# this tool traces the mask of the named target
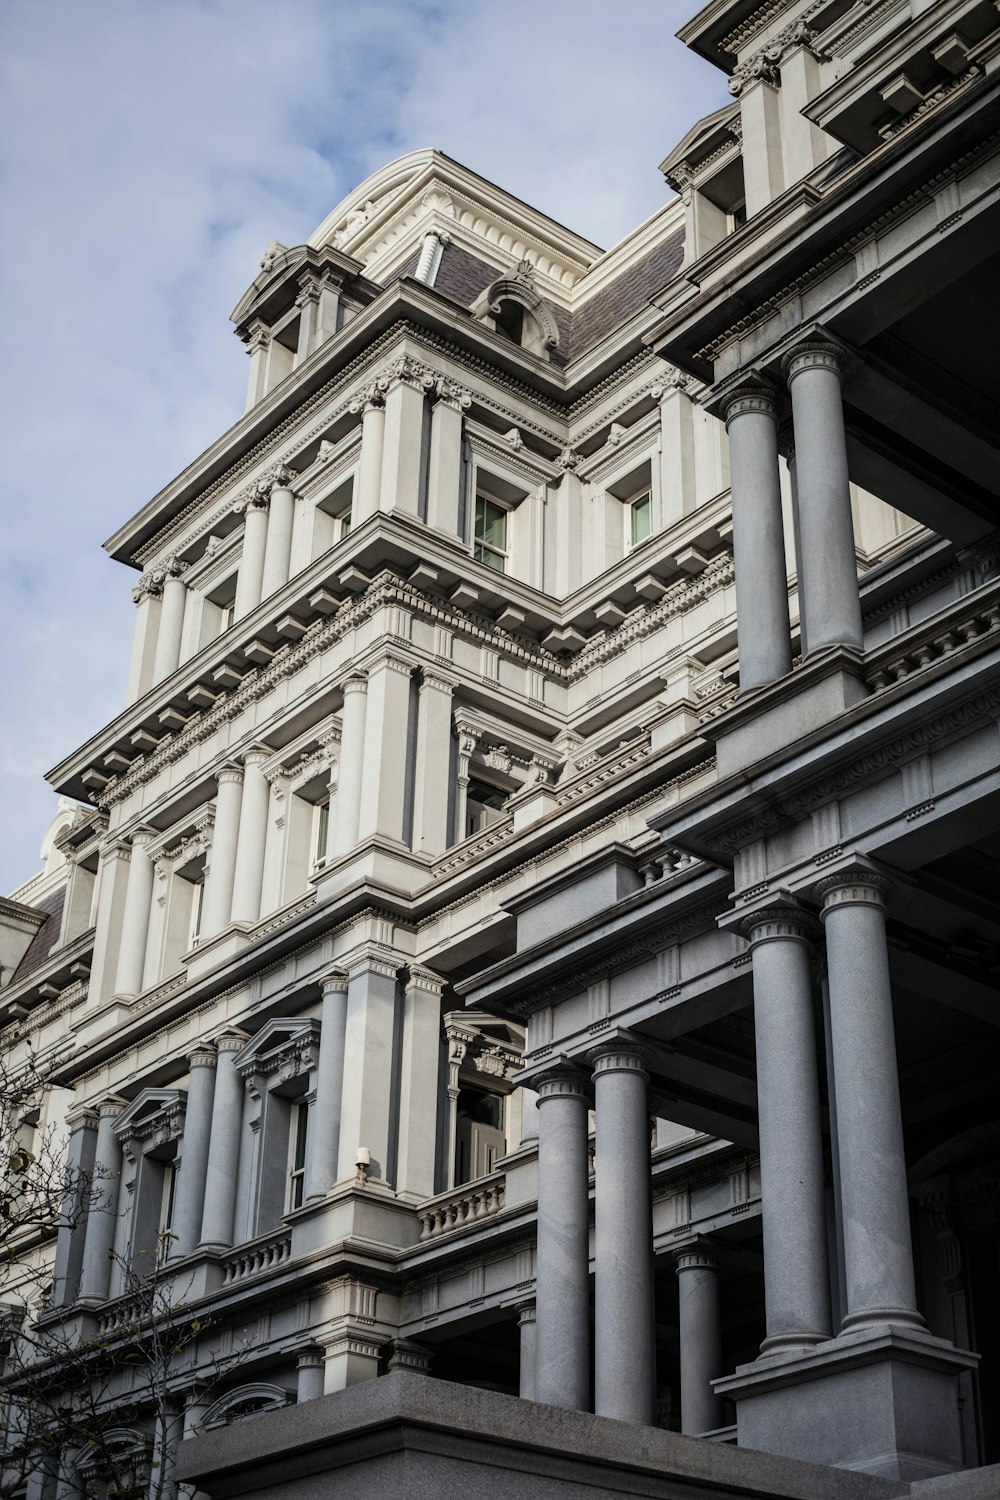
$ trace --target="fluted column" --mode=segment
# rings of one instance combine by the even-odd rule
[[[413,664],[393,650],[387,650],[368,667],[363,767],[361,782],[359,834],[362,839],[376,834],[402,842],[407,786],[407,754],[410,689]]]
[[[411,963],[403,1000],[402,1049],[400,1072],[399,1137],[397,1192],[418,1199],[429,1197],[435,1192],[435,1172],[438,1125],[436,1107],[441,1050],[441,998],[444,982],[440,975]]]
[[[177,669],[180,657],[187,589],[183,576],[187,565],[175,558],[170,558],[163,571],[162,598],[152,676],[153,684],[161,682]]]
[[[331,971],[322,978],[322,1010],[316,1093],[309,1124],[305,1170],[304,1195],[305,1200],[324,1198],[338,1178],[338,1158],[344,1075],[348,976],[340,971]]]
[[[823,1161],[810,963],[809,922],[805,914],[792,907],[775,907],[750,914],[742,926],[752,951],[759,1129],[763,1203],[764,1271],[767,1337],[761,1347],[762,1354],[806,1349],[830,1335],[830,1316]]]
[[[268,522],[269,487],[266,483],[253,488],[239,504],[245,514],[243,543],[238,572],[234,610],[234,620],[239,620],[254,610],[261,601],[264,563]]]
[[[521,1399],[536,1400],[536,1308],[534,1303],[521,1307],[518,1312],[519,1352],[519,1395]]]
[[[210,1143],[217,1060],[216,1050],[208,1045],[197,1049],[188,1056],[189,1074],[180,1165],[176,1180],[171,1230],[173,1237],[170,1253],[176,1257],[192,1253],[199,1244],[205,1197],[207,1165]]]
[[[585,1077],[574,1067],[555,1068],[539,1079],[539,1140],[536,1291],[536,1400],[569,1409],[589,1409],[589,1272],[588,1107]]]
[[[471,396],[449,381],[439,380],[436,387],[436,400],[431,413],[427,503],[427,523],[453,537],[458,535],[462,482],[462,454],[463,414],[471,405]]]
[[[270,787],[263,773],[263,767],[270,757],[270,751],[264,748],[251,748],[243,754],[243,781],[239,815],[239,826],[231,908],[231,920],[252,924],[258,920],[260,911]]]
[[[453,679],[431,668],[424,668],[420,682],[416,736],[412,846],[414,851],[434,857],[444,852],[448,845],[451,793],[452,699],[455,683]]]
[[[80,1280],[80,1299],[103,1300],[108,1297],[112,1254],[118,1215],[118,1199],[122,1162],[122,1149],[114,1129],[116,1121],[126,1106],[126,1100],[111,1095],[98,1105],[98,1124],[94,1171],[94,1191],[88,1215]]]
[[[131,705],[152,686],[163,586],[163,576],[158,570],[142,575],[139,583],[132,591],[132,597],[137,609],[126,701]]]
[[[374,382],[350,408],[351,413],[362,413],[361,450],[357,483],[354,497],[352,523],[355,528],[378,511],[383,459],[385,415],[384,394]]]
[[[735,576],[741,693],[767,684],[791,671],[790,629],[776,429],[777,409],[774,394],[764,385],[748,385],[733,392],[724,405],[730,450]]]
[[[333,825],[333,853],[339,855],[351,850],[358,841],[362,779],[364,767],[367,680],[364,675],[349,677],[343,684],[343,698],[340,759],[337,792],[337,815]]]
[[[817,887],[823,898],[822,918],[825,930],[829,989],[829,1024],[832,1049],[843,1225],[847,1310],[842,1329],[884,1322],[922,1323],[916,1309],[906,1172],[885,925],[885,897],[892,885],[887,878],[857,867],[824,878]]]
[[[261,599],[267,598],[288,582],[295,506],[295,493],[291,486],[293,471],[285,465],[280,465],[271,484],[261,589]]]
[[[154,865],[149,853],[149,847],[156,835],[150,829],[138,829],[132,834],[130,860],[115,985],[115,992],[124,995],[135,995],[141,992],[154,877]]]
[[[782,363],[792,400],[796,464],[797,517],[800,530],[800,603],[810,655],[830,645],[841,644],[861,648],[863,640],[841,386],[841,351],[835,343],[810,339],[793,350]]]
[[[202,913],[201,928],[202,941],[210,938],[227,926],[230,920],[235,874],[244,773],[241,766],[230,764],[221,767],[217,776],[218,790]]]
[[[675,1254],[678,1280],[681,1396],[681,1431],[686,1434],[698,1436],[722,1426],[722,1401],[713,1391],[711,1382],[721,1376],[721,1322],[717,1263],[705,1247],[697,1244],[686,1246]]]
[[[96,1151],[99,1116],[93,1109],[83,1108],[70,1113],[66,1120],[69,1137],[66,1152],[66,1191],[59,1220],[53,1276],[53,1306],[70,1306],[78,1295],[86,1227],[87,1206],[93,1186],[93,1173]]]
[[[643,1048],[627,1039],[614,1039],[592,1050],[596,1126],[595,1190],[595,1414],[651,1424],[655,1421],[655,1345],[650,1167],[650,1125]]]
[[[243,1113],[244,1083],[234,1065],[234,1058],[247,1042],[247,1036],[239,1031],[225,1032],[216,1039],[217,1064],[205,1178],[204,1203],[201,1226],[200,1243],[203,1248],[223,1249],[232,1245]]]

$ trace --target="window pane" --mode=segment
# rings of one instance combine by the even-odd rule
[[[501,551],[506,551],[506,533],[507,513],[505,509],[483,496],[477,496],[476,501],[475,528],[475,538]]]
[[[502,553],[497,552],[490,548],[477,542],[474,548],[474,556],[476,560],[501,573],[505,571],[505,559]]]
[[[328,839],[330,806],[328,800],[320,804],[317,809],[318,816],[317,823],[316,844],[314,858],[318,860],[326,856]]]
[[[645,539],[651,534],[651,495],[647,493],[631,503],[631,539],[633,545]]]
[[[348,510],[339,517],[340,526],[339,539],[342,540],[350,533],[351,529],[352,511]]]

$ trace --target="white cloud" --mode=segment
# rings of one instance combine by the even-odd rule
[[[455,0],[434,4],[341,0],[8,0],[0,20],[0,178],[5,204],[0,266],[7,351],[3,389],[5,546],[0,564],[0,625],[7,643],[0,753],[5,840],[0,891],[30,875],[54,799],[41,780],[44,771],[121,709],[132,627],[131,572],[107,560],[99,543],[239,415],[247,362],[227,320],[270,238],[299,243],[356,183],[386,160],[418,146],[435,145],[599,243],[611,243],[657,207],[666,193],[655,166],[695,117],[723,102],[723,81],[671,38],[683,12],[658,0],[512,0],[496,8]]]

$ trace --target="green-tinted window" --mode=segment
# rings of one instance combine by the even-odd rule
[[[476,495],[474,538],[474,559],[499,572],[505,571],[507,544],[507,509],[483,495]]]
[[[306,1157],[308,1124],[308,1104],[304,1101],[300,1101],[292,1105],[290,1125],[289,1190],[288,1199],[290,1211],[301,1206],[303,1199],[304,1177],[304,1169]]]
[[[316,839],[314,857],[317,861],[324,858],[326,854],[329,832],[329,822],[330,808],[329,799],[318,805],[316,823]]]
[[[336,541],[343,541],[349,534],[351,530],[352,510],[348,509],[337,518],[338,526]]]
[[[633,500],[630,505],[630,522],[631,544],[635,545],[650,536],[652,529],[652,513],[651,494],[647,492]]]

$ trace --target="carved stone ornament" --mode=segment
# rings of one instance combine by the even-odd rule
[[[273,239],[268,246],[260,263],[261,269],[268,274],[273,269],[277,262],[287,251],[288,247]]]

